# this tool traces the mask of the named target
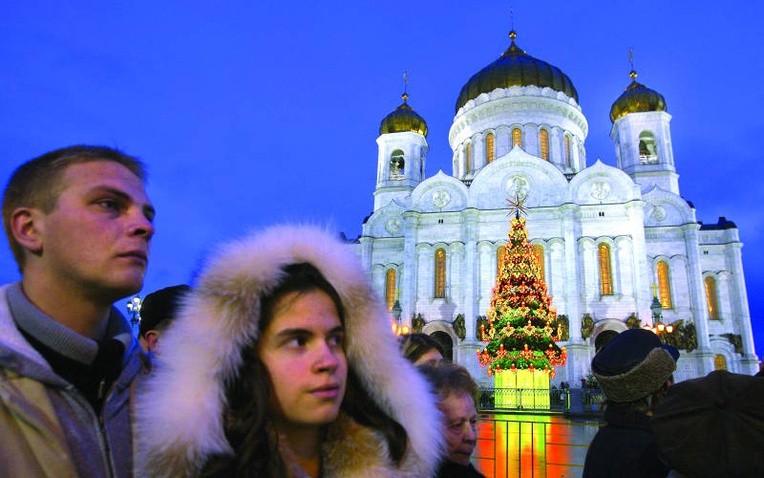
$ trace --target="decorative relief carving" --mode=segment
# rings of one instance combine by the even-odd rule
[[[395,217],[387,220],[385,226],[386,230],[391,234],[395,234],[399,232],[401,228],[401,222],[399,217]]]
[[[432,200],[434,205],[439,208],[442,208],[449,204],[451,200],[450,194],[446,190],[438,189],[432,195]]]
[[[590,196],[596,200],[601,201],[608,197],[611,192],[611,188],[610,184],[606,181],[602,180],[598,180],[593,183],[589,192]]]
[[[530,184],[527,178],[523,176],[519,175],[515,175],[509,179],[506,185],[505,189],[509,197],[527,197],[528,193],[530,189]]]

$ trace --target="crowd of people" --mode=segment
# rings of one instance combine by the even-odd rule
[[[427,334],[411,333],[400,342],[388,331],[387,315],[356,255],[327,230],[308,226],[277,226],[222,245],[211,256],[193,285],[170,286],[147,295],[142,305],[139,337],[112,304],[141,290],[154,228],[154,208],[147,195],[145,166],[137,159],[110,147],[72,146],[47,153],[18,167],[5,187],[2,205],[3,226],[21,275],[20,281],[0,288],[0,476],[103,477],[230,477],[481,477],[471,460],[477,442],[478,386],[465,368],[445,359],[441,345]],[[639,328],[614,336],[599,349],[592,363],[593,372],[608,399],[604,426],[590,444],[584,476],[764,476],[759,457],[739,460],[741,453],[763,444],[761,422],[751,423],[751,413],[735,400],[752,392],[761,397],[762,379],[719,373],[671,387],[678,351],[662,345],[655,335]],[[720,398],[711,402],[716,415],[692,426],[727,429],[725,419],[735,424],[707,461],[685,459],[694,444],[672,432],[689,401],[712,389]]]

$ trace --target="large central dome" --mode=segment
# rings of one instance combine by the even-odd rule
[[[515,44],[516,33],[513,31],[509,33],[511,44],[501,57],[472,76],[462,89],[456,103],[456,112],[469,101],[484,93],[488,93],[498,88],[507,88],[513,86],[529,86],[548,87],[565,94],[578,102],[577,92],[568,76],[556,67],[529,55]]]

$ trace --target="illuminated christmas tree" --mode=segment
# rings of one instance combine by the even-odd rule
[[[525,214],[524,199],[518,196],[514,201],[510,200],[510,212],[513,216],[508,237],[509,241],[500,259],[500,265],[487,316],[487,325],[481,329],[482,340],[488,344],[477,354],[481,365],[487,368],[488,376],[497,375],[496,387],[523,388],[548,388],[549,378],[554,377],[554,367],[564,365],[566,361],[566,352],[557,345],[555,340],[560,337],[560,328],[557,322],[556,311],[551,302],[533,246],[529,243],[525,218],[520,215]],[[507,376],[499,382],[499,372],[526,370],[544,373],[527,374],[525,379],[519,381],[516,376]]]

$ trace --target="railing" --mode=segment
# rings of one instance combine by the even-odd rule
[[[473,457],[474,465],[488,478],[543,477],[580,477],[583,472],[583,467],[588,446],[599,428],[599,421],[593,418],[581,418],[565,417],[560,414],[496,413],[482,413],[478,423],[477,444]]]
[[[507,410],[518,411],[547,411],[578,415],[596,414],[600,412],[605,398],[599,388],[553,389],[487,388],[481,388],[478,409],[482,411]]]

